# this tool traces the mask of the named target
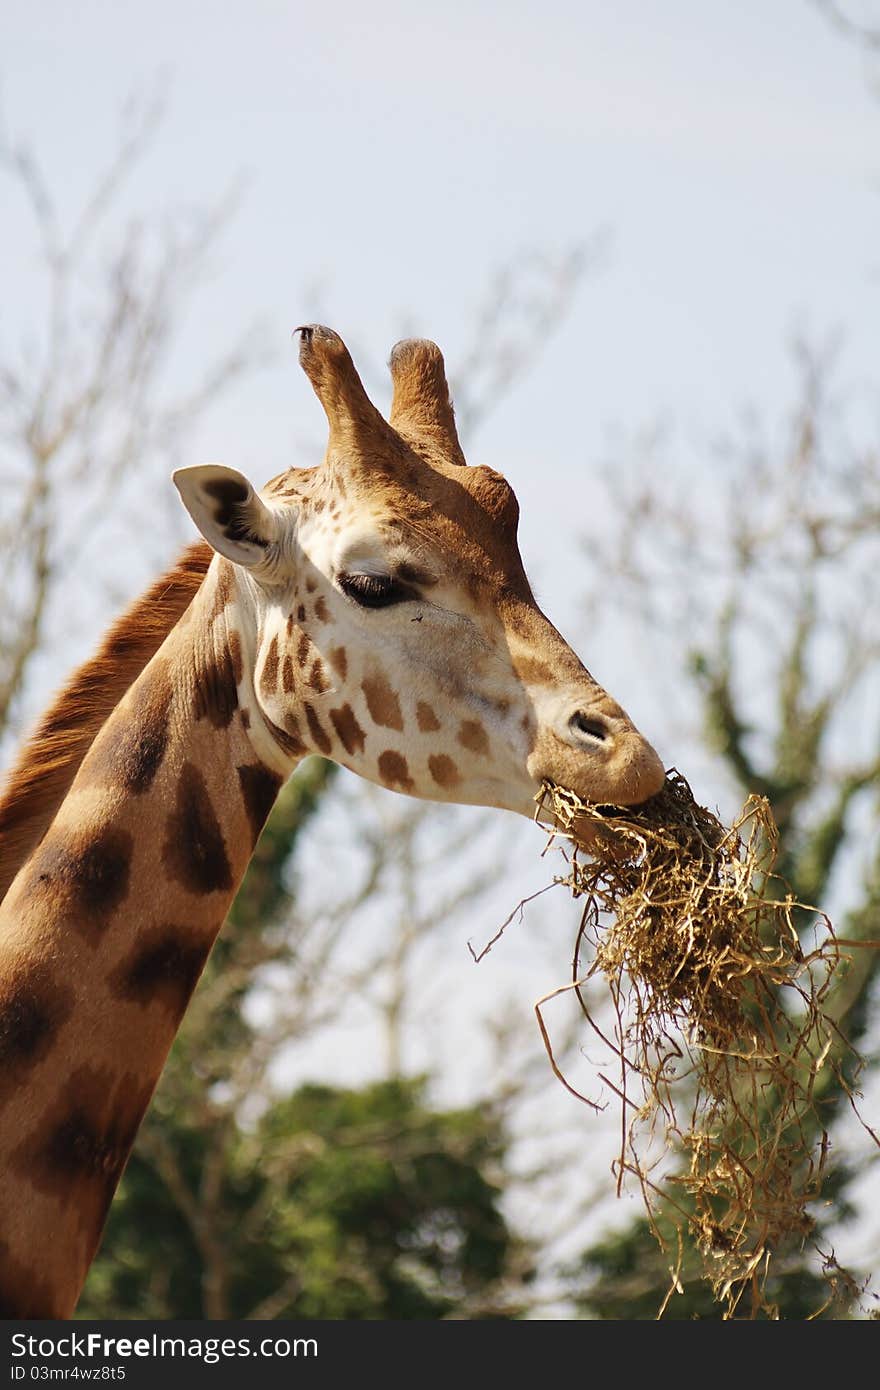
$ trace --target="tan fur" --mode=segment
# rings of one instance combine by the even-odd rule
[[[159,578],[114,621],[95,654],[81,665],[53,701],[22,748],[8,776],[0,802],[0,902],[20,867],[41,840],[70,787],[84,757],[106,719],[185,612],[205,576],[214,552],[201,540],[186,549],[173,567]]]

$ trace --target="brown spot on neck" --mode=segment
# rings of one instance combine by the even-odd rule
[[[236,634],[235,641],[218,653],[204,659],[196,666],[194,709],[196,720],[206,719],[217,729],[228,727],[238,706],[237,683],[241,673],[240,645]]]
[[[33,891],[57,895],[57,911],[67,916],[71,927],[88,939],[95,940],[107,929],[112,914],[128,896],[133,837],[127,830],[108,825],[95,829],[89,839],[88,832],[79,831],[72,839],[62,829],[49,834],[33,860]]]
[[[403,731],[403,720],[397,695],[391,688],[384,676],[379,675],[372,677],[367,677],[361,682],[370,715],[375,724],[398,731]]]
[[[138,938],[135,949],[110,977],[109,983],[117,997],[144,1007],[157,1003],[168,1011],[176,1031],[200,976],[214,940],[213,935],[194,940],[191,929],[168,925],[151,929]]]
[[[49,1055],[59,1030],[73,1012],[75,994],[69,984],[57,979],[47,963],[8,959],[4,951],[0,968],[0,1108],[19,1090],[28,1071]]]
[[[330,648],[328,655],[330,663],[343,682],[346,679],[348,666],[347,657],[347,653],[344,646]]]
[[[278,794],[282,781],[279,775],[261,763],[239,765],[237,770],[245,808],[252,833],[253,843],[257,841]]]
[[[169,717],[173,694],[169,661],[156,657],[150,667],[149,672],[135,687],[130,708],[111,720],[104,735],[97,741],[92,755],[85,764],[84,777],[104,785],[120,785],[126,791],[138,796],[149,790],[165,756],[169,737]]]
[[[193,763],[187,761],[182,767],[177,787],[176,807],[167,818],[162,860],[173,878],[191,893],[201,895],[213,892],[232,890],[233,880],[222,832],[203,775]]]
[[[260,677],[260,688],[262,693],[267,696],[273,695],[277,687],[279,663],[279,654],[277,633],[271,639]]]
[[[13,1156],[13,1168],[38,1191],[63,1202],[83,1234],[83,1276],[96,1250],[110,1204],[156,1081],[130,1073],[119,1076],[84,1065],[77,1068],[70,1076],[59,1078],[59,1093],[55,1104],[22,1139]]]

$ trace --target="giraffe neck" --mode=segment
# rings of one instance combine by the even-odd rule
[[[229,570],[216,563],[195,601],[98,734],[45,837],[18,874],[0,908],[0,1317],[67,1317],[75,1306],[124,1165],[192,993],[282,781],[277,748],[270,767],[257,752],[249,725],[247,687],[238,632],[230,621]]]

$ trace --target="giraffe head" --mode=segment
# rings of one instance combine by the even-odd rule
[[[388,422],[370,402],[342,340],[324,326],[301,328],[300,359],[329,421],[329,444],[321,466],[288,470],[257,491],[242,473],[215,464],[181,469],[173,477],[194,522],[226,562],[219,581],[232,593],[231,614],[238,649],[239,699],[261,756],[282,771],[309,751],[328,756],[373,781],[419,797],[500,807],[532,816],[542,780],[553,780],[593,803],[635,804],[659,790],[665,773],[658,755],[539,610],[525,574],[517,543],[518,504],[509,483],[492,469],[467,466],[459,444],[441,354],[430,341],[399,342],[390,358],[394,397]]]

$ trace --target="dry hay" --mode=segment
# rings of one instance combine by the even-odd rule
[[[554,1070],[567,1089],[595,1106],[569,1083],[556,1061],[542,1011],[550,999],[572,990],[591,1029],[613,1049],[615,1077],[599,1073],[621,1105],[621,1140],[616,1169],[619,1194],[627,1173],[639,1183],[653,1233],[670,1261],[671,1283],[660,1316],[678,1285],[684,1239],[692,1240],[722,1316],[775,1316],[766,1286],[776,1251],[810,1239],[815,1227],[808,1208],[820,1197],[828,1142],[819,1099],[830,1079],[843,1086],[856,1108],[845,1074],[859,1062],[826,1010],[826,999],[845,959],[828,916],[796,901],[776,874],[777,832],[768,801],[752,795],[730,828],[696,802],[686,780],[672,769],[660,794],[640,808],[595,807],[548,783],[539,799],[537,820],[552,831],[548,845],[563,849],[567,872],[555,878],[585,903],[575,946],[572,981],[537,1002],[538,1023]],[[585,985],[596,976],[607,983],[616,1022],[610,1038],[586,1003]],[[829,1291],[854,1296],[860,1291],[829,1252],[822,1252]],[[595,833],[588,853],[580,847],[574,828]],[[672,1243],[667,1234],[670,1212],[678,1231]]]

